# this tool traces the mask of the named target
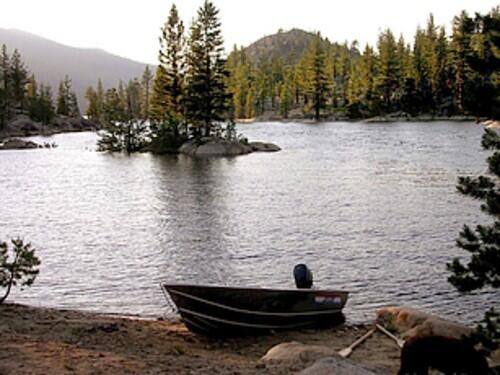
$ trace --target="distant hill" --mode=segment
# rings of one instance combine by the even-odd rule
[[[0,28],[0,45],[6,44],[10,55],[16,47],[20,52],[23,60],[30,71],[35,74],[37,81],[50,84],[53,89],[55,99],[59,82],[67,74],[72,80],[72,86],[77,95],[81,111],[86,108],[87,102],[83,96],[88,86],[95,86],[100,77],[105,88],[116,86],[120,80],[127,81],[132,78],[142,75],[146,64],[111,54],[102,50],[77,48],[64,45],[23,31]]]
[[[299,29],[293,29],[289,31],[280,31],[275,34],[263,37],[245,48],[245,51],[250,60],[255,63],[263,58],[267,58],[271,60],[275,58],[280,58],[288,62],[297,62],[310,43],[314,38],[315,34],[311,32],[307,32]]]

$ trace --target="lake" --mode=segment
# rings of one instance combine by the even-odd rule
[[[49,150],[1,151],[0,156],[0,240],[20,236],[32,242],[42,260],[41,272],[33,287],[21,291],[15,288],[9,300],[40,306],[153,316],[171,313],[159,287],[160,281],[294,288],[292,270],[294,265],[302,261],[311,267],[317,288],[347,289],[351,292],[345,311],[347,319],[352,322],[371,320],[377,307],[389,304],[407,304],[469,323],[482,316],[482,311],[500,300],[499,291],[486,290],[462,297],[447,283],[446,263],[454,257],[466,255],[454,245],[463,223],[474,224],[491,222],[479,209],[479,202],[460,196],[455,187],[459,175],[474,175],[485,172],[488,153],[480,150],[482,127],[472,123],[435,122],[378,124],[344,123],[303,124],[297,123],[262,123],[238,126],[238,130],[250,139],[274,142],[283,148],[279,153],[257,153],[240,157],[196,160],[181,156],[134,155],[130,157],[95,152],[96,135],[92,133],[61,134],[51,137],[30,137],[39,141],[57,142],[59,148]]]

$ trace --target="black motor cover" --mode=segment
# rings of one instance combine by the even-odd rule
[[[312,287],[313,283],[313,277],[312,273],[308,267],[304,264],[299,264],[294,267],[293,273],[296,285],[297,288],[304,289],[308,289]]]

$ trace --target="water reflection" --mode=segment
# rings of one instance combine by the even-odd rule
[[[234,279],[235,273],[231,261],[231,251],[235,249],[232,239],[228,208],[226,204],[223,176],[217,174],[217,165],[221,160],[199,160],[183,157],[161,156],[153,158],[155,182],[155,192],[157,216],[158,237],[164,260],[162,270],[167,280],[183,282],[202,281],[207,283],[224,284]]]

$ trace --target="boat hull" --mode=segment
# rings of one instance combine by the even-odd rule
[[[272,331],[286,330],[306,328],[337,324],[343,321],[342,309],[347,301],[348,293],[343,291],[323,290],[288,290],[249,288],[240,288],[179,284],[161,284],[164,290],[176,305],[184,323],[191,331],[211,336],[223,336],[249,334],[259,334]]]

